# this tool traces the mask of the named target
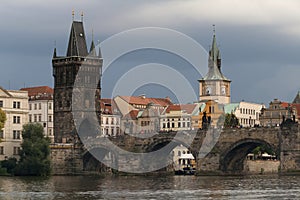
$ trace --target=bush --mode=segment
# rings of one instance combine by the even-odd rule
[[[20,153],[20,160],[14,171],[15,175],[32,176],[46,176],[50,175],[50,146],[49,148],[50,142],[49,138],[45,138],[43,133],[43,129],[42,125],[38,124],[28,124],[23,126],[23,130],[22,134],[23,140],[22,146],[21,144],[22,149]]]

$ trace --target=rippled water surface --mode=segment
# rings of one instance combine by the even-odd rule
[[[156,176],[134,176],[104,177],[94,177],[78,176],[74,177],[68,176],[56,176],[46,179],[31,177],[0,177],[0,199],[98,199],[132,199],[136,200],[141,199],[300,199],[300,176],[279,176],[257,176],[235,177],[222,177],[168,176],[164,177]]]

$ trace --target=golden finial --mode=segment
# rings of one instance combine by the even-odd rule
[[[75,13],[73,8],[72,13],[72,21],[74,21],[74,17]]]
[[[81,15],[81,20],[83,23],[83,18],[84,14],[82,10]]]

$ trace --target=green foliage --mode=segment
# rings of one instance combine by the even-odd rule
[[[13,158],[10,158],[6,160],[1,161],[1,164],[3,168],[6,168],[7,172],[7,173],[12,174],[14,173],[14,170],[17,164],[17,159],[12,157]]]
[[[49,159],[50,152],[50,148],[49,146],[50,142],[49,138],[45,138],[43,133],[43,129],[42,125],[38,124],[28,124],[23,126],[23,130],[22,135],[23,138],[22,149],[20,153],[20,160],[15,170],[15,175],[19,175],[42,176],[48,176],[50,173],[50,157]]]
[[[0,108],[0,132],[4,127],[4,126],[6,119],[6,115],[4,111]]]
[[[257,147],[251,152],[255,155],[259,155],[265,153],[269,154],[270,155],[275,155],[275,151],[274,153],[273,149],[266,145],[262,145]]]
[[[230,114],[226,114],[225,117],[224,126],[225,128],[236,127],[239,125],[239,121],[236,116],[232,113]]]

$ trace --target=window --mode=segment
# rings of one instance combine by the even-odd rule
[[[48,105],[48,109],[51,110],[52,110],[52,103],[49,103]]]
[[[3,107],[3,101],[1,99],[0,103],[0,107]]]
[[[240,112],[242,115],[242,108],[240,108]]]
[[[181,123],[179,121],[178,123],[178,127],[180,128],[181,127]]]
[[[34,104],[34,110],[37,110],[37,104]]]
[[[4,153],[4,147],[2,146],[0,146],[0,155],[3,155]]]
[[[32,116],[33,115],[29,114],[29,122],[32,122]]]
[[[37,116],[38,115],[34,114],[34,122],[37,122]]]
[[[13,139],[20,139],[21,131],[17,130],[13,130]]]
[[[13,150],[13,154],[15,155],[19,155],[20,153],[20,147],[14,147]]]
[[[29,110],[32,110],[32,104],[29,104]]]
[[[13,123],[16,124],[20,124],[20,116],[13,116]]]
[[[0,131],[0,139],[3,139],[4,137],[4,132],[2,131]]]
[[[49,115],[48,120],[50,122],[52,122],[52,117],[53,116]]]
[[[52,130],[53,129],[49,128],[49,135],[52,136]]]
[[[40,113],[38,116],[39,122],[43,121],[42,120],[42,117]]]
[[[41,110],[41,103],[39,103],[39,110]]]
[[[114,130],[115,129],[111,128],[111,135],[114,136]]]
[[[20,108],[20,102],[14,101],[13,102],[13,108],[21,109]]]

